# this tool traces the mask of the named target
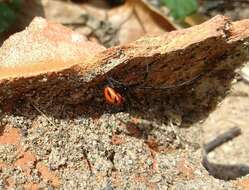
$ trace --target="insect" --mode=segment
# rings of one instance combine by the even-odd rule
[[[117,81],[111,78],[108,78],[108,84],[104,89],[104,96],[107,103],[116,106],[120,106],[124,104],[125,100],[124,96],[121,95],[120,92],[123,94],[126,94],[128,90],[128,87],[120,82]]]
[[[104,89],[104,96],[107,103],[116,106],[120,106],[124,105],[125,101],[128,100],[129,102],[130,93],[130,89],[133,87],[135,87],[139,89],[143,89],[162,90],[171,89],[181,87],[185,85],[187,85],[191,83],[197,79],[202,75],[202,73],[191,79],[175,85],[171,85],[158,87],[148,86],[140,87],[138,86],[142,83],[136,83],[127,85],[115,80],[112,78],[108,78],[108,84]],[[133,98],[135,98],[134,95]]]
[[[119,93],[113,88],[109,86],[106,86],[104,89],[104,95],[107,103],[118,106],[122,105],[124,103],[125,99],[124,97],[119,94],[121,93]]]

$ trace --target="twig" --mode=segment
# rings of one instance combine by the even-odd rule
[[[132,9],[128,16],[120,23],[119,23],[117,27],[120,31],[121,26],[127,22],[133,15],[133,9]]]
[[[211,162],[208,159],[208,153],[212,151],[216,148],[224,143],[233,139],[241,134],[241,129],[237,127],[233,127],[235,128],[232,128],[228,131],[220,135],[213,140],[211,141],[207,144],[203,146],[203,155],[202,164],[205,169],[209,172],[209,174],[216,178],[224,180],[235,180],[236,178],[244,176],[249,174],[249,166],[244,164],[234,164],[230,165],[224,164],[219,164]]]
[[[93,173],[92,166],[90,160],[89,161],[88,156],[85,150],[84,149],[83,154],[86,160],[88,167],[90,171],[91,176]]]
[[[147,33],[146,29],[141,19],[138,14],[135,6],[134,5],[132,9],[133,11],[133,12],[139,23],[142,28],[143,32],[146,33]]]
[[[53,121],[50,120],[38,107],[31,101],[30,100],[31,105],[44,117],[47,121],[55,127],[58,128]]]
[[[208,143],[204,145],[204,149],[206,153],[208,153],[212,151],[219,146],[225,143],[226,142],[227,142],[240,135],[241,135],[241,129],[239,127],[235,127],[233,128],[232,128],[226,132],[220,135],[213,140]]]

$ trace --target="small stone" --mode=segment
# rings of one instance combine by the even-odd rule
[[[113,188],[109,182],[103,189],[104,190],[113,190]]]
[[[150,159],[149,160],[148,158],[147,163],[150,167],[153,163],[154,162]]]
[[[127,162],[130,166],[131,164],[132,166],[133,162],[132,160],[128,160]]]
[[[162,176],[159,174],[155,174],[155,176],[154,174],[150,180],[151,183],[157,183],[161,181],[162,180]]]

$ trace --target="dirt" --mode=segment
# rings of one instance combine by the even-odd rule
[[[27,187],[47,189],[168,189],[202,189],[205,185],[205,189],[236,189],[245,184],[246,177],[227,181],[214,178],[202,165],[202,144],[211,140],[220,133],[234,126],[242,127],[242,135],[234,140],[226,144],[208,155],[211,162],[225,164],[246,164],[248,160],[247,139],[249,132],[246,127],[247,122],[249,86],[242,81],[234,80],[232,90],[207,119],[199,115],[207,115],[203,109],[198,110],[198,104],[204,104],[211,97],[205,97],[195,106],[195,110],[186,109],[192,105],[187,95],[173,97],[163,94],[158,97],[147,95],[137,101],[131,98],[131,103],[124,109],[119,108],[108,105],[100,95],[98,100],[88,104],[69,105],[52,101],[48,104],[37,104],[41,98],[39,95],[26,99],[19,100],[12,105],[3,106],[2,119],[3,129],[0,136],[1,148],[0,166],[1,184],[2,189],[9,187],[16,189]],[[185,88],[191,88],[193,92],[191,95],[201,93],[196,89],[203,89],[203,80]],[[214,83],[217,79],[206,79],[213,85],[214,91],[224,90],[219,83]]]

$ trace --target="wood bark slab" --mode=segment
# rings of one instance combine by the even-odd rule
[[[90,86],[105,82],[107,77],[112,77],[126,84],[140,83],[140,87],[152,86],[156,87],[168,85],[176,85],[182,82],[190,80],[198,76],[207,70],[214,69],[224,63],[217,63],[217,60],[223,57],[229,52],[247,41],[249,34],[249,20],[244,20],[236,22],[231,22],[227,17],[221,16],[217,16],[202,24],[186,29],[170,32],[160,36],[147,36],[130,44],[115,47],[107,49],[97,44],[85,40],[83,36],[73,32],[66,28],[57,24],[52,23],[40,18],[36,18],[25,31],[15,34],[5,41],[0,50],[0,101],[27,96],[31,96],[32,92],[45,94],[49,94],[53,90],[53,96],[57,96],[60,91],[72,91],[72,93],[87,90]],[[70,100],[80,102],[85,97],[79,96]],[[148,70],[147,77],[144,76]]]

